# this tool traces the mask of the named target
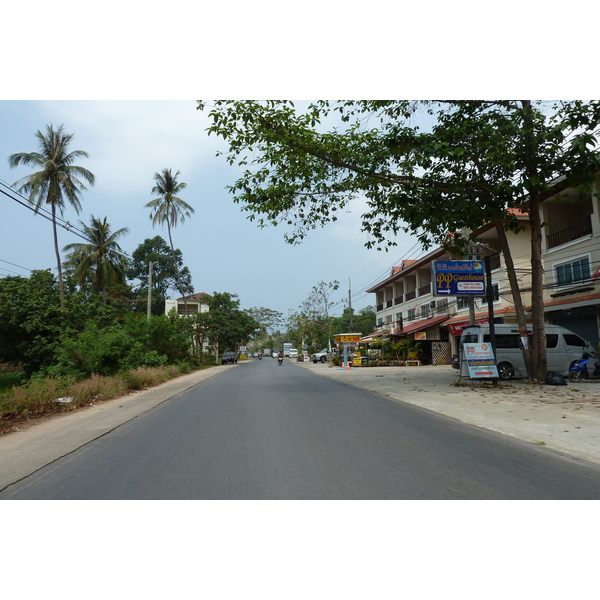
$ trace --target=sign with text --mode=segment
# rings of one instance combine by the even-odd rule
[[[499,378],[495,359],[492,347],[489,343],[481,343],[477,344],[464,344],[463,347],[465,359],[467,362],[470,378]]]
[[[434,295],[447,296],[481,296],[485,295],[485,280],[484,263],[481,261],[458,261],[433,261],[433,268],[432,272],[433,280]]]
[[[335,342],[339,344],[342,343],[355,343],[359,342],[362,334],[360,333],[347,333],[343,334],[339,334],[335,335]]]

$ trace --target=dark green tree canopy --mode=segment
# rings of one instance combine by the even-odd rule
[[[240,310],[240,302],[237,295],[226,292],[214,292],[207,300],[209,311],[194,316],[198,325],[202,328],[204,336],[208,338],[211,344],[219,346],[220,351],[230,350],[235,352],[241,343],[245,342],[255,333],[261,331],[261,324],[246,311]]]
[[[173,262],[171,250],[166,241],[160,235],[153,238],[148,238],[134,250],[127,272],[128,280],[136,280],[141,283],[135,288],[135,293],[138,298],[144,300],[147,296],[149,272],[149,263],[153,262],[152,277],[152,314],[164,314],[165,301],[169,289],[178,291],[177,273]],[[175,249],[175,258],[180,271],[182,285],[185,293],[189,294],[193,293],[192,278],[189,269],[183,265],[182,253],[180,249]]]

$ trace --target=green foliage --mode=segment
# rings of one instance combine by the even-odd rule
[[[28,375],[52,363],[57,339],[64,325],[60,308],[59,294],[54,276],[48,271],[34,271],[29,278],[17,277],[7,277],[0,280],[0,362],[21,363]]]
[[[239,344],[248,340],[252,334],[260,331],[261,326],[251,314],[239,308],[240,303],[236,294],[214,292],[207,301],[209,308],[208,312],[195,315],[193,319],[196,326],[202,332],[202,336],[209,339],[210,343],[219,346],[220,351],[236,351]]]
[[[447,232],[467,227],[474,230],[495,215],[511,218],[505,209],[521,204],[528,193],[546,190],[557,173],[565,173],[574,184],[589,185],[600,164],[596,151],[597,139],[595,129],[600,122],[600,102],[541,103],[497,101],[418,102],[414,101],[316,101],[300,112],[290,101],[215,101],[209,109],[205,101],[198,104],[200,110],[208,109],[212,123],[208,132],[220,136],[230,145],[225,155],[228,163],[247,167],[242,177],[228,188],[236,200],[262,225],[284,223],[294,226],[294,232],[285,238],[294,243],[304,238],[309,230],[336,220],[338,212],[359,196],[366,197],[368,209],[362,216],[362,229],[372,237],[367,245],[391,246],[400,231],[416,234],[424,246],[445,241]],[[429,125],[421,129],[415,122],[420,118]],[[333,124],[331,131],[324,131],[324,122]]]
[[[84,331],[74,338],[63,339],[57,358],[57,365],[50,368],[48,372],[55,375],[88,376],[92,374],[107,375],[116,373],[124,366],[130,367],[137,366],[144,352],[144,347],[127,334],[121,327],[112,326],[101,329],[94,323],[87,323]]]
[[[11,370],[7,371],[0,367],[0,391],[12,388],[13,386],[17,386],[22,384],[26,379],[26,375],[24,371],[20,370]]]
[[[423,345],[410,338],[404,338],[395,343],[390,344],[389,349],[395,354],[395,358],[399,361],[405,361],[414,355],[419,356]]]
[[[135,297],[141,301],[134,306],[141,312],[146,313],[149,275],[149,263],[152,262],[152,280],[151,311],[153,315],[164,315],[165,301],[169,289],[178,290],[177,275],[177,269],[179,269],[182,287],[185,294],[193,292],[191,276],[189,269],[183,265],[182,251],[178,249],[174,249],[175,263],[169,246],[161,236],[147,239],[137,247],[132,256],[126,276],[131,280],[137,280],[141,282],[135,290]]]
[[[73,272],[73,277],[83,286],[89,283],[96,292],[105,293],[109,284],[123,284],[125,279],[125,271],[127,260],[116,240],[130,231],[125,227],[112,233],[106,217],[102,221],[92,215],[90,219],[90,227],[80,221],[81,226],[88,243],[73,243],[64,247],[63,251],[69,252],[64,266]]]
[[[167,228],[173,264],[176,274],[178,289],[181,295],[185,297],[185,290],[178,265],[172,238],[172,228],[176,227],[179,221],[184,222],[185,218],[194,213],[194,209],[177,195],[181,191],[187,187],[187,183],[176,181],[180,171],[173,174],[171,169],[164,169],[159,173],[154,174],[155,184],[151,192],[160,196],[149,202],[145,206],[151,209],[151,218],[153,226],[166,224]]]

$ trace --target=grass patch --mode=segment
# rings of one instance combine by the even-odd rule
[[[94,375],[87,379],[78,381],[68,377],[35,377],[20,385],[14,385],[9,389],[0,390],[0,433],[10,432],[20,423],[51,414],[73,411],[84,406],[126,395],[130,391],[154,387],[176,377],[182,373],[178,366],[169,365],[160,367],[136,368],[120,375],[108,376]],[[186,373],[189,369],[183,369]]]

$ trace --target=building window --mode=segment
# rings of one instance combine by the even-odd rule
[[[410,321],[415,320],[416,318],[416,308],[412,308],[407,310],[407,320]]]
[[[424,304],[426,305],[421,305],[420,310],[420,314],[421,318],[428,318],[430,314],[430,308],[429,304]]]
[[[403,321],[402,320],[402,312],[398,312],[395,317],[397,322]]]
[[[574,261],[556,266],[556,279],[558,286],[565,286],[584,281],[590,278],[590,266],[589,257],[585,257]]]

